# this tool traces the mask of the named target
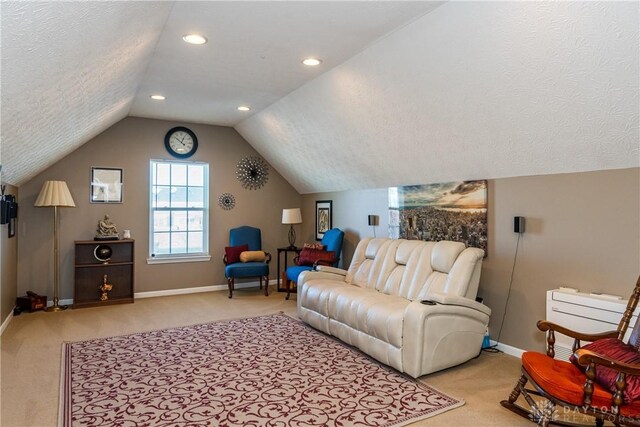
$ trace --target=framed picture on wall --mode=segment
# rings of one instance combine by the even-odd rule
[[[316,201],[316,240],[321,240],[326,232],[332,228],[332,200],[324,200],[322,201]]]
[[[462,242],[468,247],[476,247],[482,249],[487,257],[488,237],[488,215],[487,180],[476,180],[472,181],[459,181],[389,188],[389,237],[413,240],[433,241],[448,240]]]
[[[92,167],[91,178],[90,201],[92,203],[122,203],[123,201],[122,189],[123,185],[123,170],[119,168],[108,168]]]

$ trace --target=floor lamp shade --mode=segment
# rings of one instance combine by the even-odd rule
[[[59,305],[59,281],[58,258],[58,207],[76,207],[67,185],[65,181],[46,181],[43,186],[39,195],[34,204],[37,207],[54,207],[54,240],[53,244],[54,260],[54,289],[53,306],[45,308],[45,311],[61,311],[68,307]]]
[[[283,209],[282,218],[282,224],[290,225],[289,234],[288,232],[289,247],[291,248],[295,247],[295,243],[296,235],[292,224],[298,224],[302,223],[301,212],[299,208],[292,208],[290,209]]]
[[[39,195],[34,204],[37,207],[52,207],[56,206],[61,207],[75,207],[75,204],[65,181],[45,181]]]

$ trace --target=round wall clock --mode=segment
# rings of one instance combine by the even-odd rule
[[[164,139],[165,147],[171,155],[177,158],[187,158],[193,155],[196,151],[198,147],[198,141],[196,136],[193,131],[185,127],[174,127],[167,132]]]
[[[222,209],[226,210],[230,210],[234,208],[235,206],[235,197],[230,193],[224,193],[219,196],[218,202],[219,200],[219,205]]]
[[[269,169],[267,163],[262,159],[258,157],[244,157],[237,165],[236,176],[245,189],[254,190],[258,189],[265,185],[268,180]]]

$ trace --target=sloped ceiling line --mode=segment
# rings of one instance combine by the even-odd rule
[[[639,89],[638,2],[240,2],[50,2],[0,2],[2,10],[2,120],[0,131],[3,181],[19,185],[128,114],[151,118],[234,126],[300,193],[308,193],[445,181],[608,169],[640,166],[638,131]],[[210,44],[186,47],[179,36],[192,30],[210,35]],[[299,59],[311,54],[324,56],[323,67],[313,70],[302,68]],[[167,91],[167,103],[152,103],[147,96],[154,90]],[[237,104],[251,102],[250,116],[235,110]]]
[[[1,156],[3,164],[2,181],[19,185],[68,154],[93,137],[127,116],[162,27],[169,14],[171,3],[154,2],[2,2],[2,97]]]
[[[147,2],[19,2],[5,1],[0,4],[2,11],[2,161],[5,167],[1,179],[18,186],[127,115],[168,120],[233,126],[248,115],[235,109],[239,104],[249,104],[255,113],[298,87],[348,58],[368,44],[408,21],[438,6],[437,2],[394,1],[350,2],[222,2],[215,1]],[[207,35],[210,43],[200,46],[186,45],[180,37],[190,31]],[[299,64],[302,58],[311,54],[323,57],[323,68],[308,69]],[[157,103],[148,98],[154,91],[168,96],[165,102]]]
[[[302,194],[470,179],[492,178],[635,167],[640,166],[639,116],[639,82],[638,3],[602,2],[449,2],[389,36],[236,126],[237,130]]]

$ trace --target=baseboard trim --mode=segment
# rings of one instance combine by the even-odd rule
[[[228,286],[226,285],[217,285],[197,287],[190,288],[174,289],[158,291],[150,291],[134,293],[134,298],[140,298],[138,299],[148,298],[188,294],[209,292],[216,291],[224,291],[228,290]],[[259,281],[254,282],[236,283],[235,285],[235,289],[241,289],[255,287],[259,287]],[[59,305],[73,305],[73,299],[65,299],[63,300],[59,300]],[[269,280],[269,285],[274,285],[277,283],[276,279]],[[53,301],[49,299],[47,306],[53,306]]]
[[[521,349],[491,340],[491,346],[495,346],[495,348],[505,353],[515,357],[520,358],[525,351]]]
[[[57,303],[61,306],[68,306],[73,304],[73,299],[60,299]],[[47,303],[47,307],[49,307],[53,306],[53,300],[48,300]]]
[[[6,329],[13,318],[13,308],[10,313],[3,322],[1,326],[0,327],[0,337]]]
[[[134,298],[147,298],[167,296],[188,294],[209,292],[216,291],[224,291],[228,290],[228,285],[224,284],[225,285],[216,285],[197,287],[156,291],[139,292],[134,294]],[[234,287],[236,289],[241,289],[255,287],[259,287],[259,281],[254,282],[236,283]],[[276,280],[274,279],[269,281],[269,285],[273,285],[276,284]]]

